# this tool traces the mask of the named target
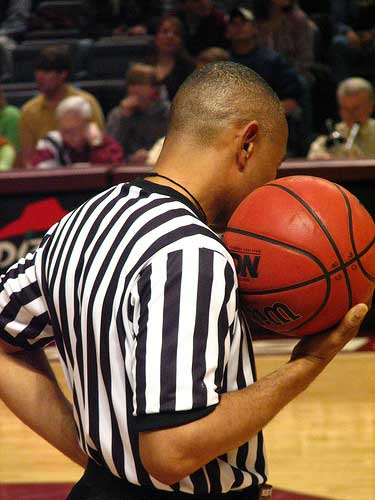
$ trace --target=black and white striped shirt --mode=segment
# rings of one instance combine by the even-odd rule
[[[170,427],[192,421],[210,413],[218,403],[221,393],[240,389],[254,382],[253,356],[250,336],[239,317],[237,283],[233,261],[218,237],[199,218],[199,214],[189,200],[172,189],[142,180],[129,184],[120,184],[98,195],[67,215],[47,232],[37,252],[28,255],[0,278],[0,334],[5,341],[30,349],[43,346],[55,339],[66,377],[73,395],[74,415],[82,447],[93,460],[106,466],[113,474],[134,483],[166,490],[178,490],[189,493],[225,492],[264,482],[266,473],[261,433],[246,444],[212,461],[203,468],[172,487],[162,484],[147,474],[140,461],[138,446],[138,431]]]

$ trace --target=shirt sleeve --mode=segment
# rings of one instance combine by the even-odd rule
[[[223,386],[223,378],[230,346],[229,332],[235,316],[236,308],[234,271],[223,254],[206,248],[185,248],[170,253],[157,256],[141,273],[132,297],[134,308],[134,352],[132,369],[134,396],[134,412],[139,430],[170,427],[193,421],[211,412],[219,402]]]
[[[21,259],[4,274],[0,278],[0,338],[7,343],[25,350],[30,350],[45,346],[53,340],[53,334],[49,316],[39,287],[37,281],[35,267],[35,261],[36,253],[30,253],[26,257]]]
[[[37,144],[30,156],[29,162],[32,167],[40,169],[50,169],[59,167],[61,164],[58,160],[58,152],[57,150],[56,141],[53,142],[49,140],[47,135],[46,138],[40,139]]]

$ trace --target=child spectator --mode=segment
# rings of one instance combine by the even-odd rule
[[[128,71],[126,78],[126,95],[119,105],[110,112],[107,121],[107,132],[121,144],[126,152],[128,161],[134,164],[144,164],[148,155],[148,151],[158,138],[162,137],[166,134],[169,110],[169,103],[163,95],[157,81],[155,67],[139,63],[132,66]]]

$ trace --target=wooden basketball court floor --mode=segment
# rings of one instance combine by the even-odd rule
[[[375,500],[375,374],[375,351],[355,351],[340,354],[312,385],[301,395],[280,412],[265,429],[270,481],[277,488],[291,492],[277,498],[288,500],[298,498],[292,492],[319,497],[325,500]],[[0,500],[18,500],[21,496],[10,496],[4,493],[8,483],[74,483],[80,476],[82,471],[23,425],[0,402]],[[288,360],[289,345],[269,351],[256,343],[258,376],[271,372]],[[54,494],[43,496],[43,500],[63,500],[64,496],[59,496],[56,489]],[[57,361],[53,360],[52,365],[62,384],[61,370]],[[31,494],[21,498],[37,500],[41,498]]]

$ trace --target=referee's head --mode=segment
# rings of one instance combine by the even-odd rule
[[[169,128],[162,152],[156,165],[156,170],[177,174],[185,181],[189,172],[193,176],[199,176],[194,187],[197,191],[206,189],[211,178],[211,189],[216,192],[209,194],[221,200],[216,209],[222,212],[220,219],[226,220],[240,201],[252,190],[275,177],[277,168],[285,156],[287,136],[287,125],[283,107],[279,99],[269,86],[257,73],[242,65],[233,62],[224,61],[209,64],[193,72],[180,87],[172,103]]]
[[[173,101],[171,109],[169,134],[190,134],[201,144],[209,145],[221,131],[233,125],[243,124],[250,120],[257,120],[262,133],[269,135],[275,132],[285,130],[285,121],[284,110],[277,96],[268,84],[259,75],[249,68],[234,62],[223,61],[208,64],[192,73],[181,86]]]

